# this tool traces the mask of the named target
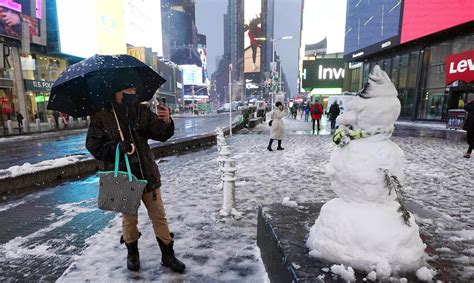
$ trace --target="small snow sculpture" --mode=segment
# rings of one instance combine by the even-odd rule
[[[424,251],[425,247],[419,235],[419,228],[403,205],[400,185],[403,181],[404,154],[398,146],[390,140],[393,130],[401,108],[396,89],[388,76],[379,66],[375,66],[364,89],[355,96],[345,100],[346,112],[337,118],[337,123],[341,126],[334,135],[334,142],[340,146],[332,154],[329,163],[326,167],[326,173],[331,180],[331,188],[337,194],[338,198],[328,201],[322,208],[319,216],[311,230],[307,243],[311,255],[336,263],[344,264],[368,273],[375,271],[380,278],[403,272],[414,272],[424,264],[425,255]]]

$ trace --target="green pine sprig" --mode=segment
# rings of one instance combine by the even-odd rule
[[[394,190],[397,196],[396,199],[400,205],[397,211],[402,214],[401,215],[402,218],[404,222],[407,226],[411,226],[409,220],[411,216],[406,207],[404,203],[404,198],[402,188],[403,188],[400,182],[396,176],[392,175],[390,175],[389,171],[386,169],[380,169],[384,174],[384,184],[388,191],[390,196]]]

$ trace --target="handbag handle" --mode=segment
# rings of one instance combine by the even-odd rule
[[[114,175],[115,179],[118,175],[119,167],[120,155],[119,144],[117,144],[116,151],[115,160]],[[124,154],[125,161],[127,170],[128,178],[131,183],[132,181],[132,175],[130,166],[127,154]]]

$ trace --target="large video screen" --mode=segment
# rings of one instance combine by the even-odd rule
[[[138,47],[145,47],[152,48],[152,51],[157,53],[162,56],[163,54],[162,36],[161,13],[161,0],[124,0],[125,4],[124,11],[125,29],[126,43]]]
[[[245,0],[244,5],[244,73],[256,73],[260,72],[261,68],[261,54],[262,40],[258,39],[264,37],[262,30],[261,19],[261,0]]]
[[[399,44],[399,38],[400,23],[402,0],[382,0],[372,1],[348,0],[345,37],[344,56],[347,59],[355,59],[388,47]]]
[[[62,53],[84,58],[89,57],[95,54],[122,54],[126,53],[126,49],[123,18],[123,6],[118,4],[113,0],[103,0],[99,1],[91,0],[83,0],[74,4],[69,0],[56,0],[60,43],[60,48]]]
[[[315,88],[323,89],[324,88],[342,88],[343,84],[344,74],[344,59],[328,59],[306,60],[303,61],[303,70],[301,76],[302,86],[305,90],[310,91]]]
[[[438,0],[434,1],[418,0],[404,0],[403,19],[401,33],[401,44],[433,33],[474,20],[474,0]]]
[[[302,23],[303,25],[301,42],[304,49],[304,55],[309,56],[323,54],[339,53],[344,51],[344,39],[346,16],[346,10],[347,0],[312,0],[304,2],[303,18]]]
[[[43,0],[29,1],[31,0],[17,0],[13,1],[0,1],[0,35],[20,39],[22,38],[22,22],[28,23],[30,39],[36,36],[40,36],[40,22],[44,15],[42,9]]]

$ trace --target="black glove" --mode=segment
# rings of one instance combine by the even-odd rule
[[[120,154],[124,154],[132,151],[132,144],[128,141],[123,141],[119,142],[119,150]]]

